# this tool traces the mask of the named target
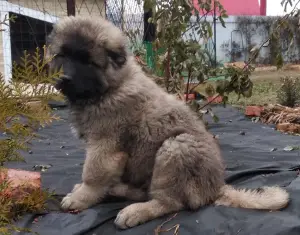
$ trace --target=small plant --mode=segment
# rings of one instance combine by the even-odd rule
[[[51,85],[55,77],[58,77],[61,71],[50,75],[45,68],[49,61],[41,56],[41,51],[38,47],[35,53],[31,57],[25,50],[24,55],[21,59],[21,67],[14,63],[13,72],[15,78],[9,82],[6,82],[0,73],[0,131],[5,134],[5,138],[0,139],[0,174],[2,181],[0,184],[0,202],[1,206],[0,213],[0,234],[9,234],[13,231],[18,231],[24,229],[15,228],[11,223],[25,213],[37,212],[43,209],[46,201],[50,196],[49,193],[40,189],[28,189],[26,185],[16,188],[17,192],[11,187],[10,182],[5,181],[2,176],[5,175],[5,163],[12,161],[24,161],[21,151],[28,151],[30,140],[38,136],[35,132],[40,126],[44,126],[59,118],[51,113],[48,103],[51,99],[60,100],[61,96],[55,93]],[[30,81],[31,84],[19,82],[21,81]],[[38,105],[32,105],[33,102],[38,102]]]
[[[139,30],[127,30],[129,31],[125,31],[125,33],[129,40],[130,44],[129,43],[129,48],[133,53],[136,56],[141,57],[141,59],[146,60],[146,52],[145,48],[141,39],[139,39],[140,35]]]
[[[59,100],[63,97],[57,93],[51,85],[56,77],[59,77],[61,71],[51,74],[47,71],[47,65],[50,59],[45,59],[44,55],[46,51],[46,46],[42,50],[38,47],[32,56],[25,51],[20,63],[13,63],[13,79],[6,82],[0,72],[0,131],[2,134],[0,141],[0,202],[1,206],[0,211],[0,234],[8,235],[15,231],[27,231],[13,225],[13,222],[25,213],[38,212],[44,209],[46,201],[51,195],[47,192],[39,188],[31,188],[26,185],[22,185],[17,188],[11,186],[11,182],[5,178],[6,172],[5,163],[12,161],[23,161],[22,151],[28,151],[30,141],[37,136],[36,131],[39,127],[43,127],[53,121],[59,118],[52,114],[48,104],[49,100]],[[5,22],[0,22],[0,24],[6,24],[6,21],[11,19],[5,18]]]
[[[38,127],[46,125],[59,118],[52,114],[47,102],[51,99],[61,100],[61,96],[55,93],[51,85],[55,77],[58,77],[61,71],[50,75],[45,68],[49,61],[41,56],[41,50],[37,48],[35,54],[30,56],[25,50],[24,55],[21,59],[21,67],[14,63],[13,72],[15,78],[9,82],[6,82],[0,73],[0,131],[5,134],[5,138],[0,139],[0,173],[3,177],[5,169],[3,168],[5,164],[10,161],[20,161],[24,160],[20,151],[28,151],[28,145],[31,139],[38,136],[35,132]],[[1,205],[0,214],[0,234],[9,234],[13,231],[23,230],[13,226],[12,221],[18,218],[25,213],[37,212],[43,209],[46,201],[50,196],[49,193],[40,189],[29,189],[24,184],[24,187],[18,187],[16,194],[8,181],[2,180],[0,187],[0,201]],[[38,102],[38,106],[33,106],[31,102]],[[19,82],[21,81],[30,81],[30,84]]]
[[[27,213],[41,213],[45,211],[45,204],[46,200],[52,197],[51,193],[47,191],[39,189],[32,189],[24,185],[12,191],[11,183],[7,181],[3,181],[0,185],[0,202],[1,206],[0,211],[0,235],[10,235],[14,232],[24,232],[31,233],[30,229],[24,228],[20,228],[13,225],[13,221],[17,220],[23,215]]]
[[[59,99],[62,97],[55,93],[53,87],[49,85],[53,84],[53,78],[57,77],[59,72],[55,74],[49,74],[43,69],[49,61],[47,61],[41,57],[39,48],[37,48],[35,53],[32,57],[34,61],[29,61],[29,55],[25,50],[24,55],[21,59],[22,63],[21,67],[17,66],[14,62],[13,73],[16,79],[6,83],[1,74],[0,75],[0,130],[6,134],[8,138],[0,140],[0,166],[3,166],[5,162],[18,160],[22,160],[19,150],[27,150],[27,144],[35,135],[34,131],[39,125],[44,126],[52,122],[56,117],[52,115],[50,107],[48,105],[48,100]],[[30,84],[18,82],[21,80],[30,80]],[[31,104],[34,102],[38,102],[38,108],[34,108]]]
[[[288,76],[286,77],[281,78],[281,82],[282,82],[281,86],[277,93],[277,95],[278,103],[282,105],[290,107],[294,107],[298,104],[300,103],[300,78],[293,78]]]

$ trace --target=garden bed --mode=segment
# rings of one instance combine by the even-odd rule
[[[300,218],[296,215],[300,214],[300,181],[298,177],[299,161],[299,150],[285,151],[286,146],[296,146],[299,142],[299,136],[284,135],[274,130],[272,126],[251,122],[244,114],[229,106],[225,107],[216,105],[213,109],[214,113],[221,119],[215,124],[208,115],[206,119],[209,123],[209,130],[218,137],[226,165],[226,179],[228,183],[241,187],[259,187],[265,185],[278,185],[286,187],[291,194],[292,203],[281,212],[260,211],[222,207],[208,206],[193,212],[187,211],[181,211],[170,221],[163,226],[161,230],[168,229],[176,225],[180,235],[188,235],[203,234],[207,235],[226,234],[260,234],[277,235],[281,234],[298,235],[300,230]],[[32,143],[32,152],[25,154],[26,163],[8,163],[8,167],[17,169],[32,170],[34,165],[52,165],[45,171],[41,172],[42,188],[46,189],[55,190],[58,200],[71,191],[74,184],[81,181],[82,165],[84,161],[84,148],[80,141],[74,138],[69,128],[68,109],[56,109],[55,114],[60,116],[61,120],[56,121],[39,132],[42,138]],[[75,214],[62,212],[59,207],[59,203],[48,203],[48,212],[43,213],[29,214],[17,222],[18,226],[26,226],[42,235],[62,234],[67,235],[90,235],[95,234],[112,235],[121,233],[125,235],[141,235],[152,234],[165,221],[174,214],[168,215],[128,230],[122,232],[116,229],[113,222],[119,210],[126,206],[129,202],[111,199],[105,203],[100,204],[82,212]],[[167,232],[161,232],[160,235],[174,234],[174,230]],[[17,233],[23,235],[28,233]]]

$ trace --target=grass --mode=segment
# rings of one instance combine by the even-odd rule
[[[241,96],[239,100],[238,97],[235,93],[231,93],[229,96],[228,104],[238,106],[242,108],[245,106],[250,105],[278,104],[277,97],[277,92],[281,85],[280,78],[287,76],[296,77],[300,76],[300,72],[293,70],[281,70],[279,71],[256,71],[252,73],[251,78],[253,85],[253,89],[252,96],[248,98],[244,98]],[[207,95],[205,91],[205,86],[200,84],[195,90],[204,95]],[[215,87],[215,81],[210,81],[212,82],[207,82]]]
[[[237,95],[233,93],[229,95],[228,104],[243,106],[252,105],[256,105],[273,104],[277,103],[277,90],[279,89],[280,85],[279,83],[275,83],[263,81],[255,81],[253,87],[252,96],[248,98],[245,98],[241,96],[239,100]]]
[[[251,75],[251,79],[253,82],[253,92],[251,98],[245,98],[241,97],[238,101],[238,96],[233,93],[229,95],[228,103],[234,105],[244,106],[249,105],[255,105],[274,104],[278,103],[277,100],[277,92],[281,85],[280,78],[286,76],[299,77],[299,71],[287,70],[281,70],[279,71],[261,71],[255,72]]]
[[[299,71],[287,70],[283,70],[279,71],[258,71],[254,72],[251,76],[251,80],[253,81],[253,90],[251,98],[244,98],[241,96],[239,100],[238,97],[235,93],[231,93],[229,96],[228,104],[240,106],[255,105],[274,104],[278,103],[277,100],[277,92],[281,85],[280,78],[286,76],[298,77],[300,73]],[[205,86],[198,86],[196,90],[201,93],[205,95]],[[209,84],[214,84],[214,81]]]

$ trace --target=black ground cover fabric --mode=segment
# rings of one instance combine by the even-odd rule
[[[300,179],[297,175],[300,168],[300,150],[288,151],[282,150],[287,146],[300,146],[300,137],[285,135],[275,131],[273,127],[257,123],[253,123],[241,113],[232,107],[224,108],[220,106],[214,108],[214,112],[221,118],[217,124],[209,120],[211,132],[218,135],[220,144],[227,167],[227,182],[240,187],[257,187],[267,185],[278,185],[286,187],[291,195],[291,202],[287,208],[279,212],[260,211],[222,207],[208,206],[202,208],[195,212],[185,211],[180,212],[175,218],[163,227],[167,229],[177,224],[180,224],[179,235],[300,235]],[[83,145],[72,136],[69,126],[67,109],[60,107],[55,111],[63,119],[39,131],[40,139],[33,143],[32,152],[25,155],[27,163],[10,163],[8,167],[31,170],[34,165],[43,165],[52,164],[51,168],[42,173],[42,187],[52,189],[59,195],[58,199],[70,192],[74,184],[80,182],[84,154]],[[38,215],[27,215],[16,225],[28,227],[42,235],[113,235],[117,234],[130,235],[154,235],[154,229],[172,215],[166,216],[128,230],[122,231],[115,228],[113,222],[119,210],[131,202],[109,201],[77,214],[62,213],[57,203],[49,202],[50,212]],[[173,234],[175,230],[168,232],[160,232],[161,235]],[[269,151],[276,147],[277,151]],[[15,233],[23,235],[27,233]]]

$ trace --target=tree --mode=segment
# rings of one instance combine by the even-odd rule
[[[198,7],[190,0],[180,0],[176,1],[162,0],[146,0],[144,4],[147,5],[147,9],[153,9],[153,17],[148,20],[156,26],[156,37],[152,44],[154,49],[154,57],[155,64],[153,73],[162,77],[164,87],[169,92],[177,95],[183,100],[183,94],[188,94],[194,91],[198,85],[206,83],[212,76],[225,75],[225,81],[218,83],[217,92],[223,96],[223,100],[226,101],[228,93],[235,92],[241,95],[247,96],[251,96],[252,84],[249,75],[253,68],[250,64],[243,69],[235,68],[219,68],[215,66],[215,61],[211,58],[213,57],[204,46],[209,40],[213,40],[213,34],[212,25],[208,19],[213,12],[216,19],[225,27],[224,19],[227,15],[226,11],[219,0],[198,0]],[[201,115],[200,109],[202,108],[197,102],[189,101],[186,95],[186,102],[196,111]],[[186,85],[182,77],[187,77]],[[197,85],[190,85],[196,81]]]
[[[210,13],[215,12],[215,18],[221,23],[223,27],[226,27],[224,20],[227,16],[226,10],[218,0],[198,0],[196,8],[193,0],[180,0],[176,1],[162,0],[145,0],[146,9],[152,9],[153,17],[148,20],[156,26],[156,37],[152,44],[154,49],[154,59],[155,65],[152,73],[163,78],[158,80],[166,89],[170,93],[176,94],[183,99],[183,93],[189,94],[194,91],[198,85],[206,83],[212,76],[221,75],[225,76],[225,80],[218,81],[215,89],[207,88],[215,98],[222,96],[224,103],[226,103],[228,94],[235,91],[239,96],[250,97],[252,93],[253,84],[249,77],[255,68],[253,63],[257,57],[262,47],[270,42],[270,45],[279,45],[280,37],[283,32],[288,34],[292,42],[293,34],[288,19],[291,17],[298,17],[299,13],[296,7],[289,13],[275,21],[271,27],[271,32],[267,40],[260,45],[251,49],[251,55],[243,68],[233,67],[225,67],[216,68],[209,52],[203,45],[213,38],[213,30],[208,18]],[[274,63],[279,70],[283,64],[283,57],[279,49],[275,53],[275,58]],[[192,106],[194,110],[198,112],[214,100],[212,100],[201,107],[198,102],[189,101],[186,95],[186,102]],[[288,4],[296,6],[300,1],[283,0],[281,5]],[[185,87],[183,77],[187,76],[187,83]],[[196,79],[197,85],[191,85]]]

